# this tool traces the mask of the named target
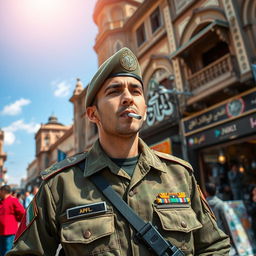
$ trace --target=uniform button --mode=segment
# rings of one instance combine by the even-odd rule
[[[184,228],[188,227],[187,226],[187,222],[186,224],[183,220],[181,223],[181,226]]]
[[[129,193],[130,198],[131,197],[135,194],[133,190],[132,189]]]
[[[89,239],[91,236],[91,232],[87,230],[88,231],[85,231],[83,235],[85,239]]]
[[[180,248],[183,250],[187,250],[187,249],[186,245],[184,245]]]

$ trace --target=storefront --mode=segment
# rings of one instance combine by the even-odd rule
[[[218,187],[223,199],[234,199],[230,187],[230,183],[228,178],[228,174],[231,164],[237,164],[241,177],[241,182],[244,192],[246,193],[251,184],[256,184],[256,89],[253,89],[231,98],[201,112],[187,118],[183,119],[184,128],[188,151],[191,162],[194,167],[200,171],[195,174],[202,185],[206,182],[214,182]]]

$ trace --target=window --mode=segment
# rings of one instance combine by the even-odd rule
[[[150,19],[152,32],[153,33],[162,25],[161,22],[161,17],[159,7],[150,15]]]
[[[143,24],[137,29],[136,33],[137,39],[137,45],[140,46],[146,41],[145,27],[143,22]]]
[[[48,135],[44,138],[45,147],[46,145],[47,147],[50,143],[50,139]]]

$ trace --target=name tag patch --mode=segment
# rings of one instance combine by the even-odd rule
[[[67,219],[71,219],[80,217],[85,216],[97,214],[106,212],[107,211],[106,202],[97,202],[99,203],[89,204],[88,204],[71,208],[70,208],[66,210],[67,214]]]

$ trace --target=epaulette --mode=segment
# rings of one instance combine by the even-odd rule
[[[168,160],[169,160],[176,163],[181,165],[187,169],[193,172],[193,167],[186,161],[172,155],[164,153],[157,151],[154,150],[154,153],[161,158]]]
[[[41,172],[40,174],[43,180],[47,180],[48,179],[54,175],[62,171],[67,168],[71,167],[82,161],[86,158],[87,152],[82,152],[84,153],[77,154],[73,156],[68,157],[65,159],[52,165],[48,168],[42,171]]]

